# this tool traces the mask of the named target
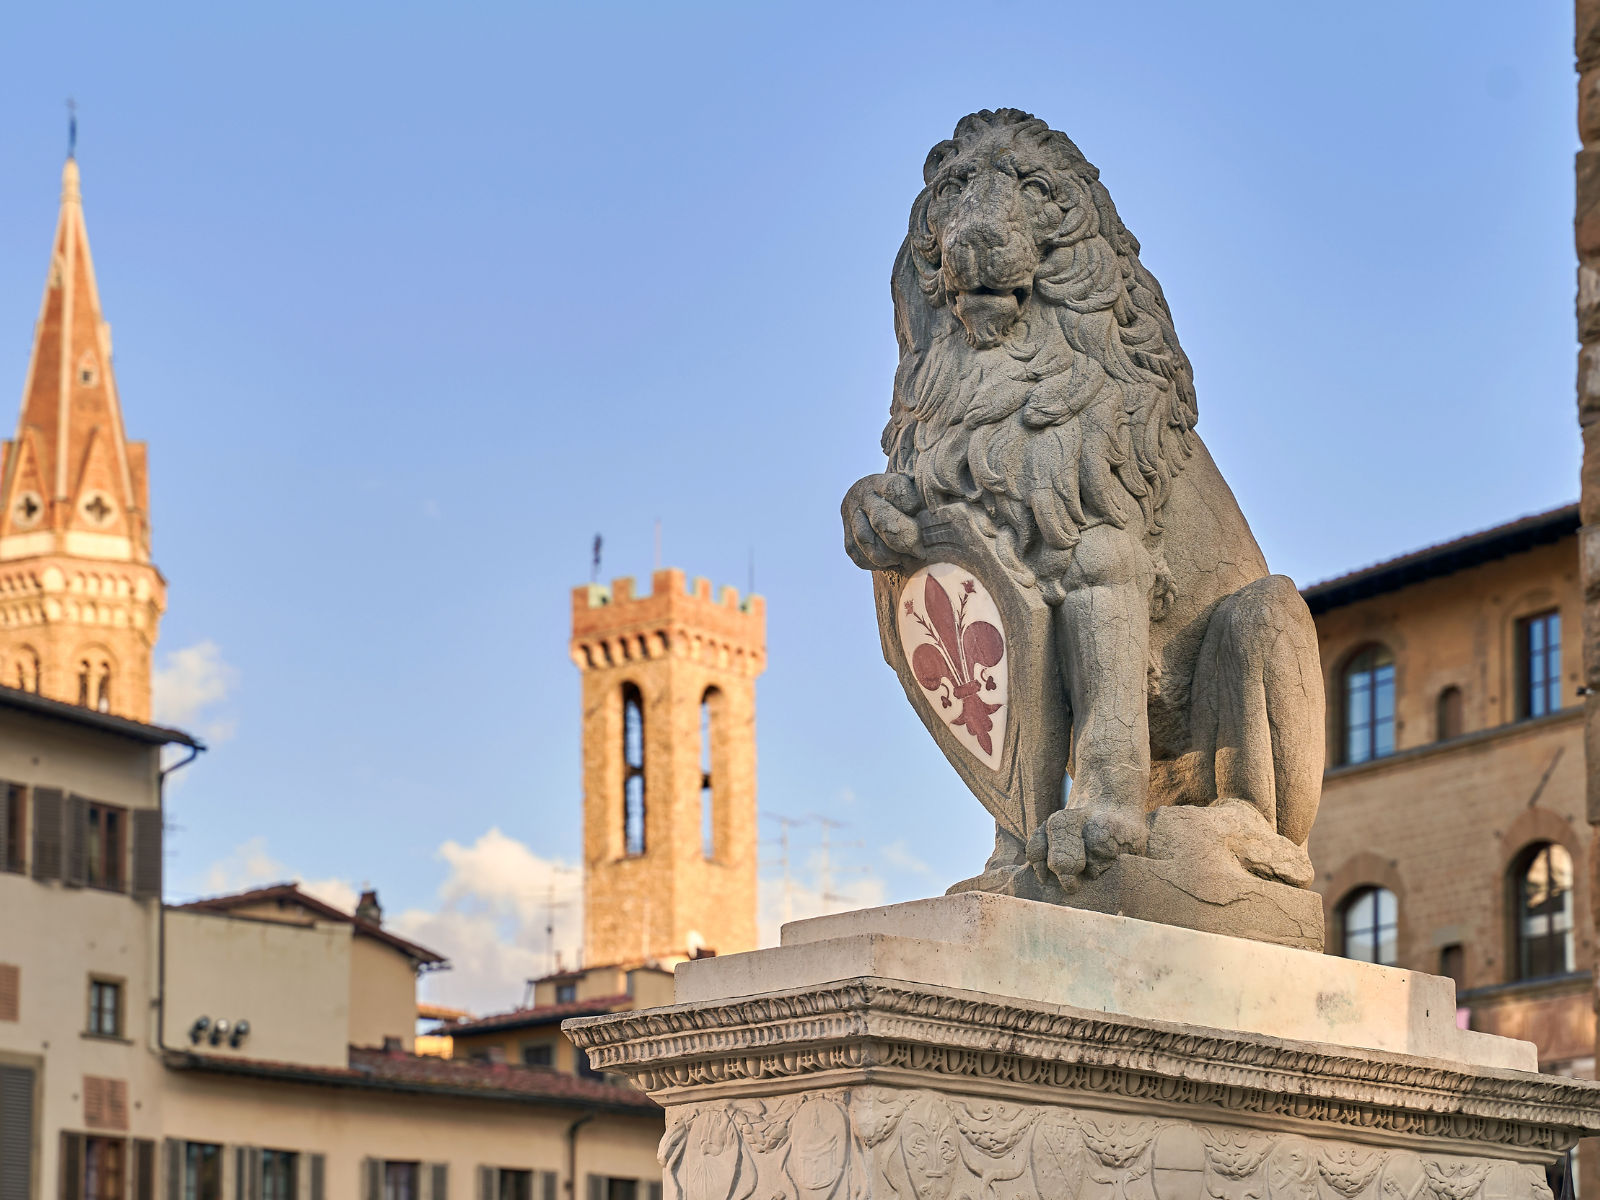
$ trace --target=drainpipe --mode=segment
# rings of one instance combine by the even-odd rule
[[[168,1049],[164,1039],[166,1014],[165,995],[166,974],[165,969],[166,952],[165,919],[166,909],[164,896],[158,896],[158,981],[158,992],[156,1000],[158,1018],[157,1041],[158,1052],[164,1054]],[[164,826],[165,808],[164,799],[165,779],[171,774],[193,762],[207,748],[200,744],[192,744],[188,757],[158,772],[158,801],[163,822],[163,853],[164,849]]]
[[[595,1114],[591,1113],[574,1121],[567,1130],[568,1153],[568,1177],[566,1186],[570,1200],[577,1200],[576,1189],[577,1136],[579,1128],[595,1119]]]

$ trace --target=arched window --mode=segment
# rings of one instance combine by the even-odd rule
[[[623,724],[624,810],[624,853],[630,856],[644,855],[646,849],[644,724],[642,698],[639,688],[630,682],[622,686]]]
[[[1393,655],[1383,646],[1372,646],[1358,653],[1346,666],[1343,677],[1344,725],[1344,763],[1353,764],[1392,754],[1395,748],[1394,723],[1394,691],[1395,671]]]
[[[714,802],[716,794],[714,768],[717,757],[714,750],[716,739],[720,732],[722,697],[717,688],[707,688],[702,697],[700,709],[701,759],[700,813],[703,857],[709,861],[715,858],[716,851]]]
[[[1464,731],[1463,696],[1460,688],[1452,685],[1442,690],[1437,700],[1436,729],[1436,740],[1442,741],[1459,736]]]
[[[86,707],[90,706],[91,663],[85,658],[79,662],[78,683],[78,705]]]
[[[1396,895],[1388,889],[1379,887],[1365,887],[1352,894],[1342,906],[1343,922],[1343,957],[1383,965],[1398,965],[1397,933],[1398,905]]]
[[[1569,852],[1560,844],[1544,843],[1527,850],[1514,877],[1519,978],[1529,979],[1575,972],[1573,878],[1573,864]]]
[[[99,712],[109,713],[111,709],[111,685],[112,671],[108,661],[103,661],[99,664],[95,706]]]

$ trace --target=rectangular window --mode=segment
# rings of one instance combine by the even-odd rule
[[[88,1033],[96,1036],[119,1037],[122,1033],[122,985],[117,982],[102,980],[90,980]]]
[[[556,985],[556,1003],[570,1003],[576,1001],[576,983],[564,983]]]
[[[390,1161],[383,1164],[383,1200],[419,1200],[419,1162],[394,1162]]]
[[[552,1067],[554,1063],[554,1046],[550,1043],[529,1044],[523,1047],[523,1062],[525,1066],[542,1067]]]
[[[82,1194],[85,1200],[124,1200],[124,1187],[125,1179],[124,1162],[125,1142],[121,1139],[97,1137],[86,1137],[83,1162],[84,1182]]]
[[[26,869],[27,797],[25,786],[13,783],[0,784],[0,802],[4,808],[4,853],[0,868],[8,872],[24,873]]]
[[[638,1187],[636,1179],[607,1178],[606,1200],[637,1200]]]
[[[92,802],[87,806],[87,856],[86,881],[89,886],[119,891],[124,889],[124,874],[123,863],[126,844],[126,813],[123,809]]]
[[[1561,633],[1559,612],[1550,612],[1525,619],[1520,624],[1520,673],[1523,685],[1523,691],[1520,717],[1540,717],[1561,709]]]
[[[532,1189],[532,1170],[502,1169],[497,1172],[499,1180],[497,1200],[533,1200]]]
[[[263,1149],[261,1153],[261,1200],[296,1200],[297,1155],[293,1152],[279,1150]]]
[[[185,1148],[182,1200],[222,1200],[222,1166],[221,1145],[187,1142]]]

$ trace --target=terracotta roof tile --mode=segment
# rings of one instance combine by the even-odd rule
[[[269,901],[285,901],[294,903],[324,918],[353,925],[359,933],[390,945],[421,964],[440,964],[446,961],[443,956],[389,932],[377,924],[343,911],[300,890],[297,884],[290,882],[215,897],[211,897],[172,907],[179,910],[226,913],[236,909]]]
[[[633,996],[623,993],[556,1004],[531,1007],[487,1016],[470,1021],[442,1026],[439,1032],[454,1037],[468,1036],[501,1030],[554,1023],[569,1017],[602,1015],[631,1007],[634,1002]]]

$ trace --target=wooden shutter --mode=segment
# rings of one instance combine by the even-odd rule
[[[182,1200],[183,1193],[184,1155],[184,1144],[180,1139],[166,1138],[164,1144],[165,1200]]]
[[[607,1200],[606,1193],[605,1178],[597,1175],[589,1174],[587,1178],[587,1192],[588,1200]]]
[[[259,1148],[247,1146],[239,1146],[235,1148],[234,1158],[235,1192],[236,1200],[260,1200],[262,1189],[262,1175],[263,1167],[262,1154]]]
[[[447,1200],[448,1184],[448,1165],[444,1163],[423,1164],[424,1179],[421,1184],[423,1191],[423,1200]]]
[[[61,1135],[59,1194],[61,1200],[83,1200],[83,1160],[84,1134],[63,1131]]]
[[[491,1166],[479,1166],[479,1200],[497,1200],[498,1184],[498,1169]]]
[[[62,881],[69,886],[82,887],[87,880],[88,838],[88,800],[75,794],[69,794],[65,800],[63,826],[63,854]]]
[[[541,1172],[541,1195],[540,1200],[557,1200],[557,1194],[558,1178],[556,1173],[551,1171]]]
[[[163,819],[161,809],[134,809],[131,814],[132,854],[131,893],[135,899],[151,899],[160,897],[162,890],[163,859],[162,854]]]
[[[155,1189],[155,1142],[147,1139],[135,1139],[132,1143],[132,1185],[131,1200],[156,1200]]]
[[[10,823],[10,813],[12,804],[21,802],[20,795],[14,799],[12,795],[13,785],[6,781],[0,779],[0,870],[6,870],[11,860],[11,849],[8,842]]]
[[[658,1181],[653,1181],[647,1183],[648,1196],[648,1200],[662,1200],[663,1184]]]
[[[325,1156],[321,1154],[311,1154],[310,1159],[310,1172],[309,1195],[308,1200],[325,1200]]]
[[[364,1200],[383,1200],[383,1161],[372,1158],[368,1158],[363,1161]]]
[[[34,1116],[33,1112],[34,1072],[31,1068],[0,1066],[0,1200],[29,1200],[31,1193],[31,1177]]]
[[[33,877],[37,880],[60,879],[62,874],[62,830],[64,798],[61,789],[37,787],[33,788]]]
[[[0,1021],[16,1022],[20,1020],[20,967],[14,964],[0,963]]]
[[[128,1130],[127,1084],[125,1080],[86,1075],[82,1077],[82,1089],[84,1122],[88,1127],[124,1131]]]

